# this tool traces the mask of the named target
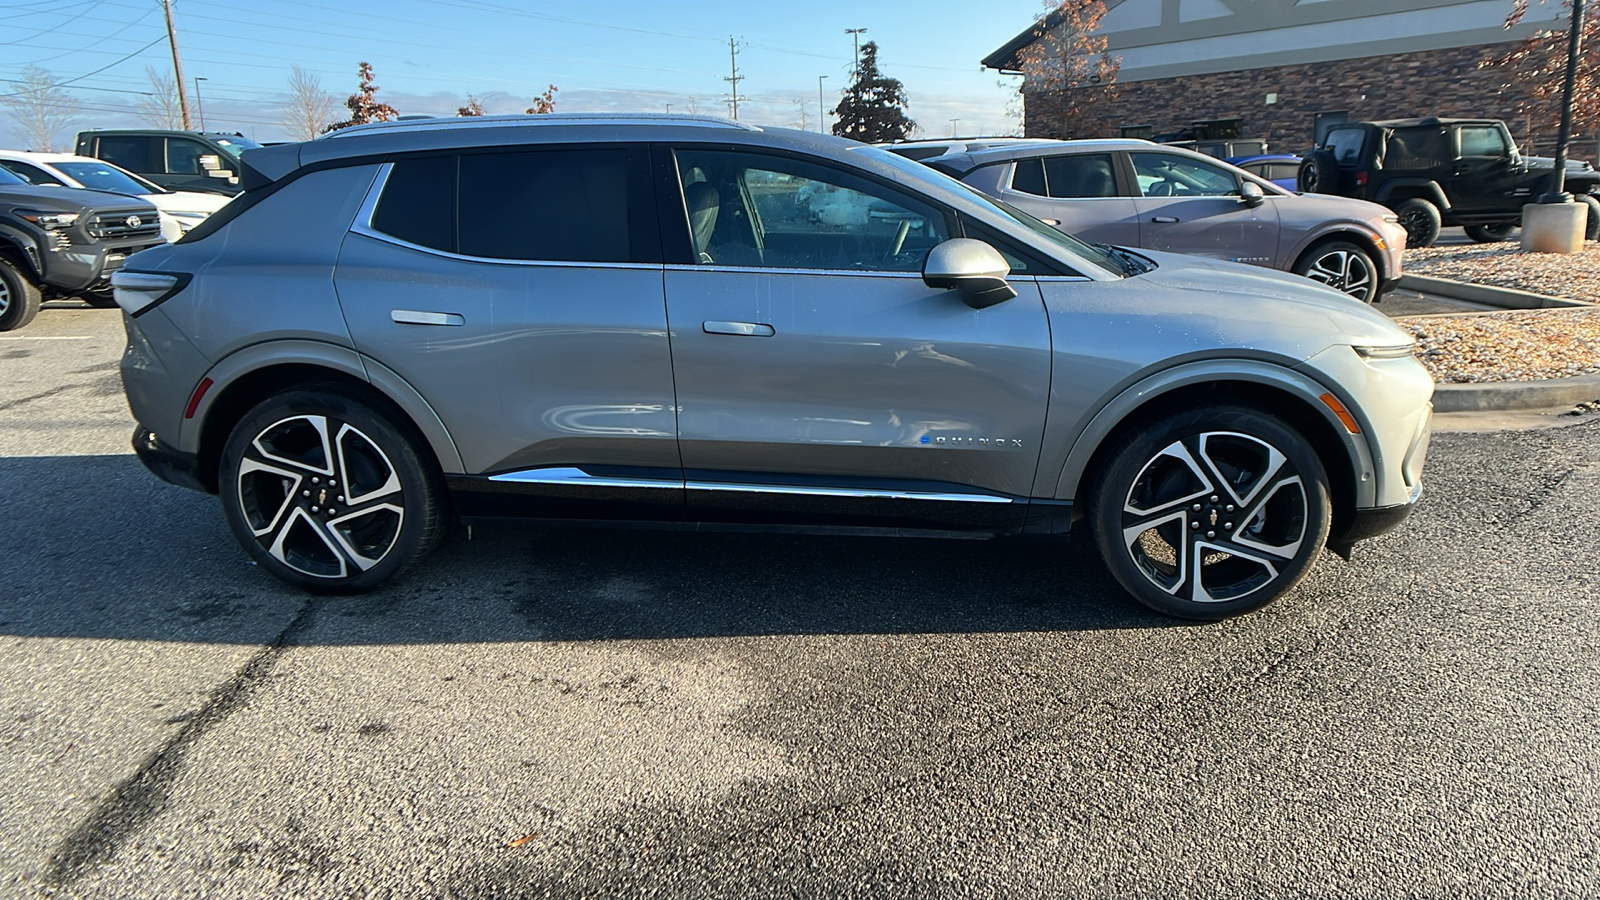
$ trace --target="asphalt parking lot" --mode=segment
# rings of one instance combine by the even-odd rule
[[[1297,594],[1256,615],[1217,625],[1178,624],[1135,608],[1084,545],[481,529],[455,537],[404,582],[366,597],[311,601],[267,578],[232,541],[214,499],[156,482],[135,461],[116,365],[122,343],[118,313],[52,303],[26,331],[0,336],[0,516],[5,526],[0,602],[0,895],[27,897],[941,897],[1600,897],[1600,527],[1600,421],[1517,432],[1437,434],[1422,505],[1404,530],[1359,546],[1351,564],[1327,554]]]

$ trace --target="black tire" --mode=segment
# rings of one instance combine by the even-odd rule
[[[1327,285],[1369,304],[1376,300],[1380,291],[1381,277],[1376,265],[1370,255],[1358,245],[1343,241],[1333,241],[1313,247],[1298,260],[1291,271]]]
[[[1177,413],[1138,427],[1119,441],[1091,484],[1088,515],[1095,542],[1111,574],[1136,600],[1159,612],[1184,619],[1217,620],[1258,609],[1291,590],[1320,556],[1330,529],[1331,509],[1327,477],[1318,456],[1303,437],[1276,417],[1248,407],[1228,406]],[[1197,573],[1188,562],[1197,556],[1202,560]]]
[[[1423,248],[1431,246],[1438,238],[1443,223],[1439,208],[1429,201],[1421,198],[1411,198],[1401,202],[1393,208],[1407,234],[1406,248]]]
[[[1600,200],[1590,194],[1577,195],[1577,199],[1588,206],[1588,217],[1585,232],[1585,241],[1600,241]]]
[[[1505,241],[1517,226],[1513,222],[1489,225],[1472,225],[1464,226],[1464,231],[1471,240],[1480,243],[1493,243]]]
[[[41,292],[28,276],[9,259],[0,256],[0,333],[22,328],[31,322],[39,312],[42,301]]]
[[[93,308],[99,308],[104,309],[117,307],[114,294],[110,291],[95,293],[85,293],[80,295],[80,299]]]
[[[1326,150],[1316,150],[1309,153],[1302,163],[1297,178],[1297,189],[1303,193],[1322,193],[1335,194],[1339,192],[1339,166],[1333,154]]]
[[[317,593],[355,593],[372,589],[428,555],[439,539],[444,506],[442,478],[408,423],[399,423],[351,390],[335,385],[315,385],[277,394],[260,403],[235,425],[223,450],[219,474],[219,494],[228,523],[238,541],[263,568],[284,581]],[[352,484],[361,490],[358,496],[347,491]]]

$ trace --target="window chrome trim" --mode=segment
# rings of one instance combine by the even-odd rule
[[[1073,276],[1059,275],[1040,275],[1036,276],[1032,276],[1037,283],[1094,283],[1095,279],[1080,275]]]
[[[913,272],[882,270],[851,270],[748,266],[739,266],[688,264],[677,263],[665,265],[666,271],[762,273],[797,275],[812,275],[881,277],[922,279],[921,271]]]
[[[367,195],[357,213],[350,232],[395,246],[447,259],[483,264],[540,267],[622,269],[661,271],[662,265],[657,263],[636,263],[511,259],[479,257],[445,251],[413,243],[377,230],[372,226],[371,221],[394,163],[388,162],[381,164]]]

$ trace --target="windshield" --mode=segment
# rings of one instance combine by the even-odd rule
[[[1120,276],[1128,274],[1126,267],[1105,251],[1069,235],[1020,210],[986,195],[968,185],[941,172],[891,153],[872,147],[852,148],[859,152],[870,153],[874,159],[917,179],[960,189],[967,197],[1003,217],[1012,220],[1029,231],[1068,251],[1076,257],[1085,259],[1098,265],[1106,271]]]
[[[216,137],[212,139],[220,146],[236,161],[244,150],[260,148],[262,145],[250,139],[235,135],[224,137]]]
[[[162,193],[162,189],[148,182],[143,181],[120,169],[102,162],[57,162],[50,165],[87,188],[116,193],[135,195],[150,193]]]

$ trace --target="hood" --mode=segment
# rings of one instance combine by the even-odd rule
[[[1389,345],[1412,342],[1412,336],[1370,306],[1333,289],[1297,275],[1254,266],[1170,253],[1136,250],[1157,263],[1159,268],[1127,280],[1131,284],[1164,289],[1163,293],[1192,299],[1195,305],[1221,318],[1273,321],[1321,340],[1321,344]]]
[[[149,210],[151,206],[149,202],[138,197],[79,188],[67,188],[55,186],[6,185],[0,187],[0,205],[8,209],[24,208],[55,212],[85,212],[110,208],[121,210]]]
[[[1368,223],[1395,215],[1388,208],[1373,202],[1331,194],[1311,193],[1299,193],[1287,198],[1278,198],[1280,216],[1284,219],[1300,223],[1320,222],[1331,219],[1343,219]]]
[[[188,213],[208,215],[215,212],[227,203],[232,197],[220,194],[183,191],[174,191],[166,193],[141,195],[142,198],[152,203],[163,212],[172,213]]]

